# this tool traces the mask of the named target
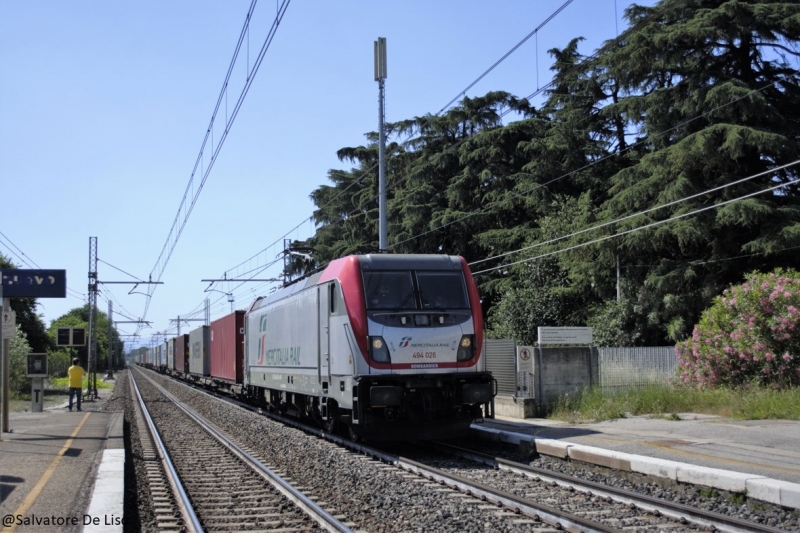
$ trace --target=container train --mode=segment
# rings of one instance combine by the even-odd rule
[[[489,406],[496,393],[496,384],[481,358],[483,321],[477,287],[465,260],[455,255],[352,255],[334,261],[319,272],[254,301],[246,311],[237,311],[142,353],[139,364],[242,397],[263,407],[316,420],[328,431],[347,430],[352,437],[376,440],[431,439],[463,435],[473,421],[491,413]]]

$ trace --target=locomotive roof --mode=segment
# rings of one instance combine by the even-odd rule
[[[257,300],[252,304],[248,310],[250,312],[273,302],[280,300],[305,289],[307,287],[315,285],[321,275],[320,271],[311,276],[286,287],[277,290],[272,293]]]
[[[430,254],[368,254],[356,256],[361,271],[378,270],[462,270],[461,258],[457,256]],[[262,307],[292,295],[316,284],[324,271],[314,274],[287,287],[278,290],[253,302],[247,312],[251,312]]]
[[[461,270],[461,260],[459,256],[428,254],[371,254],[357,256],[362,270]]]

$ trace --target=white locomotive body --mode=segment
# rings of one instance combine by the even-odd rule
[[[267,406],[319,420],[332,432],[340,422],[348,426],[352,435],[376,439],[412,439],[449,437],[465,432],[473,420],[482,416],[481,406],[490,402],[494,395],[493,379],[482,367],[481,352],[483,323],[477,289],[466,262],[461,257],[437,255],[353,255],[332,262],[323,271],[254,302],[245,316],[244,391]]]

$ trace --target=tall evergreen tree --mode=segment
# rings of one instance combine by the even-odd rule
[[[796,166],[733,185],[736,181],[777,168],[800,158],[800,76],[792,65],[800,56],[793,48],[800,35],[800,4],[774,1],[714,0],[664,0],[652,8],[632,7],[627,14],[632,27],[621,36],[614,50],[599,60],[618,78],[626,96],[616,107],[633,120],[631,135],[639,138],[648,151],[637,164],[619,172],[612,178],[611,198],[602,205],[603,219],[611,220],[672,202],[677,204],[617,224],[618,232],[674,217],[716,204],[722,207],[630,234],[616,244],[649,268],[628,269],[625,274],[640,288],[636,297],[643,305],[648,321],[666,325],[663,335],[675,341],[684,338],[706,304],[727,284],[739,281],[745,272],[755,269],[770,270],[797,256],[790,249],[800,245],[800,210],[797,184],[788,184],[800,175]],[[781,183],[788,185],[775,191],[722,205],[727,202]],[[681,199],[718,187],[722,189],[687,201]]]

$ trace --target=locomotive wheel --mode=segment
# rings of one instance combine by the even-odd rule
[[[348,431],[348,435],[351,441],[355,443],[356,443],[360,442],[361,438],[359,435],[354,432],[352,424],[348,424],[347,427]]]
[[[339,410],[337,405],[333,402],[329,402],[328,407],[328,419],[323,422],[323,426],[326,432],[333,434],[338,430],[339,424]]]

